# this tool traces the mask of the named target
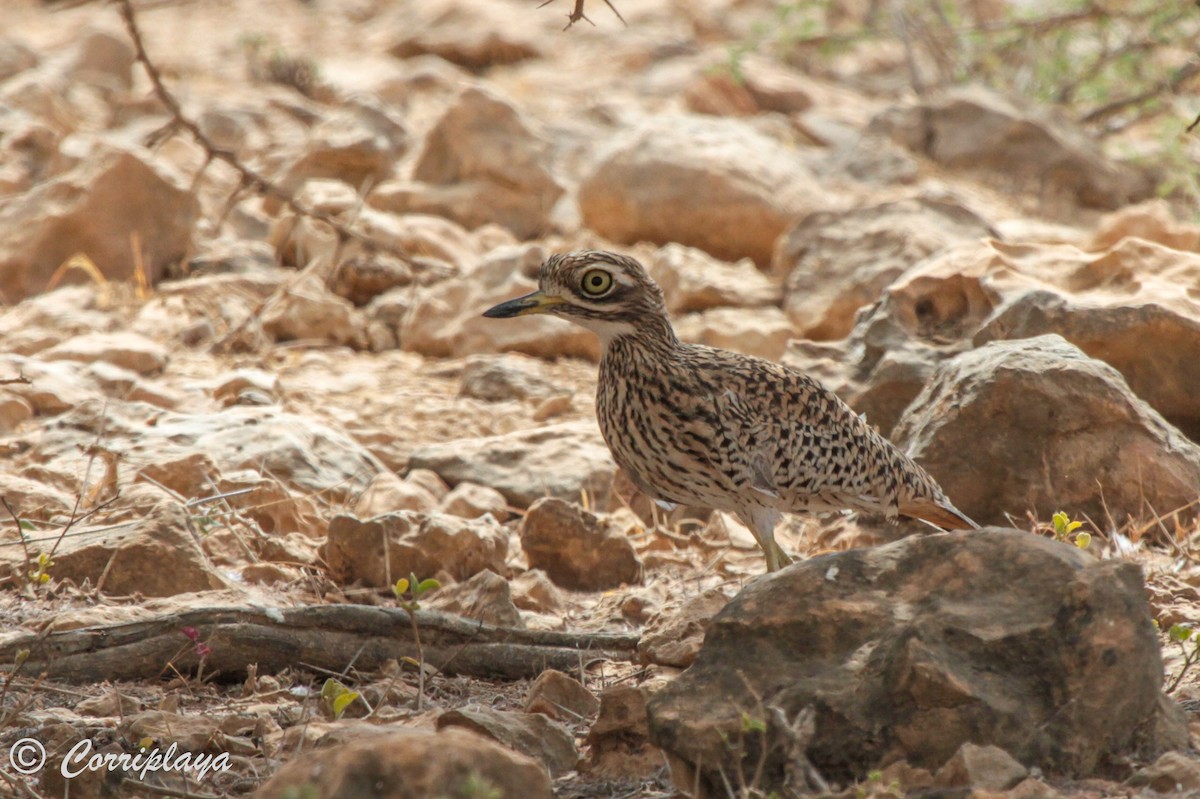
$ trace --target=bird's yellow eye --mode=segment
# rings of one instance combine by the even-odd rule
[[[605,270],[599,269],[593,269],[584,273],[582,277],[580,286],[584,294],[592,296],[600,296],[606,293],[611,289],[613,282],[611,274]]]

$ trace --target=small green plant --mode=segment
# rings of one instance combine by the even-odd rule
[[[1091,534],[1085,531],[1076,533],[1075,531],[1082,526],[1083,522],[1071,520],[1067,513],[1060,511],[1052,515],[1052,521],[1055,539],[1062,542],[1073,542],[1079,549],[1087,549],[1091,542]]]
[[[900,799],[906,795],[897,779],[885,784],[883,772],[874,770],[868,773],[866,781],[856,786],[856,795],[859,799],[891,797]]]
[[[767,723],[762,719],[751,716],[748,712],[743,711],[741,720],[742,722],[742,730],[744,734],[755,733],[765,734],[767,731]]]
[[[333,720],[339,720],[346,710],[352,703],[360,698],[360,694],[352,690],[336,679],[328,678],[322,686],[321,695],[323,706],[327,715]]]
[[[51,578],[49,571],[54,564],[54,562],[48,554],[40,551],[36,561],[36,568],[32,570],[28,573],[29,579],[32,584],[36,586],[44,585],[50,582]]]
[[[416,667],[418,675],[417,711],[422,710],[425,681],[425,661],[416,614],[420,607],[419,601],[422,596],[441,587],[437,579],[429,578],[420,581],[413,572],[406,578],[401,578],[391,587],[400,607],[407,611],[412,629],[415,643],[417,648],[418,658],[405,657],[401,660]]]
[[[1194,628],[1189,624],[1175,623],[1168,629],[1167,634],[1169,641],[1178,645],[1184,658],[1184,662],[1179,671],[1165,691],[1169,694],[1174,692],[1179,686],[1188,672],[1200,658],[1200,642],[1194,634]]]
[[[409,578],[401,578],[392,586],[392,590],[398,601],[399,606],[410,611],[414,611],[420,608],[419,599],[424,595],[441,587],[439,581],[433,578],[428,578],[424,580],[418,580],[415,575],[410,573]]]

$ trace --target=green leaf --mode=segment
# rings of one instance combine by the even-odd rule
[[[336,679],[332,678],[327,678],[322,687],[321,692],[322,699],[327,705],[332,706],[333,701],[340,695],[350,690],[346,686]]]
[[[442,586],[439,581],[433,578],[427,578],[416,585],[415,593],[418,597],[421,596],[429,591],[438,589]]]
[[[1081,549],[1086,549],[1090,546],[1092,538],[1090,534],[1086,532],[1079,532],[1075,539],[1075,545]]]
[[[1182,643],[1190,639],[1193,634],[1193,629],[1182,624],[1173,624],[1168,631],[1168,636],[1170,640]]]
[[[28,520],[22,519],[18,521],[19,530],[26,531],[36,531],[37,529],[34,523]]]
[[[1072,521],[1067,524],[1066,529],[1068,533],[1072,532],[1082,526],[1084,524],[1080,521]]]
[[[334,718],[339,719],[349,705],[359,698],[359,693],[354,691],[347,691],[334,698],[331,708]]]
[[[394,594],[397,598],[403,597],[407,592],[411,582],[405,578],[401,578],[393,585],[392,589]]]
[[[742,727],[744,733],[756,732],[759,733],[765,733],[767,729],[766,724],[764,720],[751,717],[749,714],[743,711],[742,716]]]

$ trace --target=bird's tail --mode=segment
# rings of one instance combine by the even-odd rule
[[[921,520],[945,531],[973,529],[978,529],[979,525],[952,505],[948,500],[939,501],[928,498],[919,498],[900,506],[900,511],[902,515]]]

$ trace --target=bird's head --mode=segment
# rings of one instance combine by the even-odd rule
[[[637,261],[626,256],[604,251],[579,251],[553,255],[541,265],[538,276],[539,290],[493,307],[484,313],[485,317],[504,318],[534,314],[550,314],[573,322],[595,332],[606,345],[619,336],[634,335],[644,340],[674,342],[662,290]]]

